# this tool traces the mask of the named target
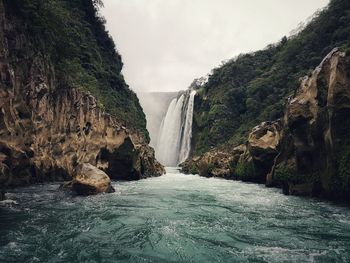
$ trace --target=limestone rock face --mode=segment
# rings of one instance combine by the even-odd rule
[[[164,169],[155,159],[153,149],[147,145],[144,135],[129,127],[125,127],[114,117],[106,113],[95,98],[88,93],[70,87],[58,86],[58,82],[55,78],[55,71],[44,55],[38,54],[34,57],[19,57],[13,54],[24,49],[26,44],[25,36],[18,33],[14,25],[7,22],[4,16],[3,7],[0,6],[0,47],[0,188],[18,186],[39,182],[53,180],[66,180],[78,176],[78,166],[87,163],[95,166],[104,171],[112,178],[118,179],[133,180],[153,176],[158,176],[164,173]]]
[[[303,79],[293,95],[288,100],[283,120],[271,122],[264,122],[254,128],[249,135],[246,145],[237,147],[232,151],[226,151],[222,153],[216,148],[201,156],[192,158],[181,165],[184,172],[189,172],[193,171],[203,175],[215,176],[264,183],[268,186],[277,186],[283,188],[284,193],[288,194],[310,196],[318,196],[350,202],[350,55],[334,49],[311,74]]]
[[[70,184],[73,191],[80,195],[90,195],[102,193],[110,193],[115,191],[111,184],[111,180],[106,173],[94,166],[90,164],[82,164],[79,172],[77,176],[73,180]]]
[[[280,140],[281,124],[277,121],[275,122],[264,122],[257,126],[253,128],[252,132],[249,135],[248,139],[248,143],[249,151],[254,155],[259,155],[260,150],[265,151],[263,150],[272,151],[276,151],[278,147]]]
[[[267,180],[267,184],[282,184],[286,193],[294,194],[300,192],[304,195],[319,195],[338,198],[350,197],[350,122],[350,57],[336,49],[329,54],[310,76],[304,78],[300,86],[288,103],[284,120],[284,126],[281,151],[277,158],[273,171]]]
[[[201,156],[197,156],[189,159],[187,161],[180,165],[183,172],[188,173],[199,174],[200,176],[211,177],[219,177],[228,179],[233,178],[232,164],[233,165],[238,162],[240,156],[244,153],[246,149],[246,145],[240,145],[233,148],[231,151],[225,150],[214,149],[208,152]]]
[[[279,149],[281,134],[282,126],[280,121],[276,121],[272,122],[264,122],[257,126],[253,128],[248,138],[246,150],[238,162],[237,167],[241,167],[237,169],[238,177],[243,180],[264,183],[267,175],[271,170],[272,165],[273,167],[274,160],[278,153]]]

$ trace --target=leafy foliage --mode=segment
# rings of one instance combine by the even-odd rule
[[[17,50],[13,57],[17,59],[21,57],[25,59],[32,58],[40,54],[47,57],[48,63],[54,66],[54,88],[58,89],[69,88],[76,88],[87,91],[94,95],[109,113],[117,117],[128,126],[140,130],[148,138],[145,117],[136,95],[127,85],[121,72],[123,66],[121,57],[117,51],[114,43],[105,28],[105,19],[99,15],[98,10],[103,4],[101,0],[4,0],[7,15],[21,20],[25,26],[24,31],[28,42],[25,50]]]
[[[276,119],[282,117],[285,102],[288,97],[298,85],[300,78],[307,74],[319,64],[322,60],[335,46],[347,50],[350,45],[350,0],[332,0],[327,8],[317,13],[308,25],[297,34],[288,38],[284,37],[280,42],[273,45],[269,45],[266,49],[249,54],[240,55],[226,63],[222,66],[213,70],[207,82],[202,88],[196,99],[195,106],[193,143],[195,147],[194,154],[200,154],[213,147],[228,143],[235,144],[243,143],[252,127],[263,121]]]
[[[346,146],[348,147],[344,147],[344,148],[340,154],[339,167],[338,172],[338,176],[335,181],[333,186],[334,190],[336,190],[338,195],[339,194],[348,193],[348,192],[350,188],[350,146]]]
[[[275,172],[275,177],[276,183],[281,184],[288,182],[299,183],[304,183],[303,178],[298,178],[298,177],[294,170],[286,165],[280,165],[276,167]]]
[[[350,124],[349,111],[344,111],[343,113],[337,114],[337,122],[342,123],[335,128],[336,132],[337,138],[339,138],[338,147],[339,151],[336,155],[337,166],[337,171],[336,176],[333,181],[333,185],[332,186],[333,192],[340,196],[342,195],[346,195],[350,198],[350,140],[349,135]]]
[[[255,179],[255,168],[253,163],[252,162],[248,162],[240,161],[242,162],[238,162],[236,167],[235,168],[234,177],[236,177],[236,179],[246,181],[250,181]]]

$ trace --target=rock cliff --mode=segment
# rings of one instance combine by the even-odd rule
[[[0,1],[0,167],[0,187],[10,187],[51,180],[65,180],[77,176],[77,167],[81,164],[88,163],[97,167],[104,171],[112,178],[130,180],[134,180],[151,176],[160,176],[164,171],[163,167],[155,160],[154,151],[148,144],[144,134],[133,127],[125,127],[123,122],[116,117],[106,113],[97,99],[86,91],[60,83],[55,77],[55,67],[45,55],[39,52],[34,56],[29,57],[21,53],[28,43],[27,36],[18,29],[21,24],[17,21],[7,19],[2,1]]]
[[[290,194],[323,196],[333,198],[349,199],[350,195],[350,113],[350,57],[337,49],[334,49],[311,74],[303,79],[300,86],[289,100],[284,118],[284,127],[281,142],[281,149],[272,172],[267,179],[267,185],[282,185],[286,193]]]
[[[235,173],[237,178],[245,181],[249,181],[261,183],[265,183],[266,178],[267,174],[271,171],[271,168],[274,163],[274,158],[278,155],[280,144],[282,125],[280,121],[276,121],[272,122],[264,122],[253,128],[250,134],[246,143],[246,150],[240,157],[235,167]]]
[[[284,119],[272,122],[264,122],[254,128],[248,136],[246,144],[236,147],[236,151],[213,149],[201,156],[192,158],[182,165],[185,172],[198,172],[201,176],[200,165],[210,171],[209,175],[229,178],[264,183],[268,186],[282,187],[285,194],[316,196],[350,201],[350,56],[338,49],[335,49],[327,55],[319,66],[311,73],[301,80],[300,86],[295,90],[294,95],[289,98],[286,106]],[[211,172],[217,170],[226,171],[218,174]]]

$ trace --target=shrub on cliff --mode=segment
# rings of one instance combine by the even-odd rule
[[[254,165],[252,162],[249,162],[239,161],[235,168],[234,177],[239,180],[246,181],[254,181],[255,177],[256,177]]]
[[[345,141],[343,149],[341,151],[338,155],[338,170],[337,175],[334,179],[331,186],[332,190],[333,194],[334,192],[336,196],[341,196],[348,195],[350,198],[349,194],[350,184],[350,143]]]

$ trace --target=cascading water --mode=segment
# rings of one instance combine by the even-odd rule
[[[179,158],[179,163],[181,163],[185,161],[189,156],[191,147],[192,132],[193,114],[194,103],[194,99],[196,92],[197,91],[192,91],[189,98],[187,108],[185,121],[185,125],[183,131],[180,149]]]
[[[189,95],[188,93],[183,94],[178,98],[173,99],[170,104],[167,112],[162,122],[160,129],[160,134],[157,142],[156,153],[156,157],[164,166],[176,166],[188,158],[190,151],[192,132],[192,125],[193,113],[194,99],[196,92],[192,91]]]
[[[184,95],[181,95],[179,99],[174,99],[170,104],[167,112],[162,124],[161,130],[156,150],[156,157],[162,164],[166,165],[173,166],[177,165],[180,137],[179,135],[181,132],[181,125],[182,117],[181,119],[182,112],[182,108],[184,100]]]

